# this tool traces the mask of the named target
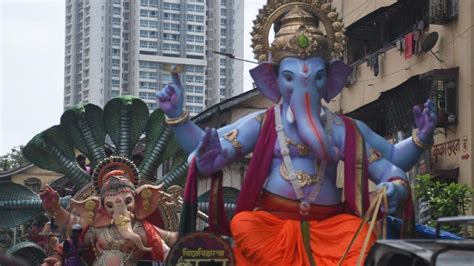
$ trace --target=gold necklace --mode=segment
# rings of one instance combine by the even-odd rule
[[[291,140],[290,138],[286,137],[286,143],[289,145],[294,145],[297,150],[298,155],[303,156],[305,156],[309,155],[310,151],[311,151],[310,146],[305,143],[297,143]]]
[[[319,183],[322,181],[322,178],[317,176],[315,173],[315,175],[311,175],[301,170],[296,170],[295,173],[296,177],[296,181],[300,187],[308,186],[311,185]],[[286,180],[290,182],[289,174],[286,167],[284,163],[282,163],[279,168],[281,176]]]

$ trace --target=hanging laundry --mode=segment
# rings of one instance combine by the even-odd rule
[[[420,32],[419,32],[417,28],[417,24],[416,22],[413,26],[413,54],[418,54],[421,50]]]
[[[413,55],[413,33],[411,32],[407,34],[406,34],[404,38],[405,46],[405,59],[408,59],[412,57]]]
[[[354,84],[354,82],[355,84],[357,80],[358,68],[359,64],[353,64],[352,67],[352,72],[350,76],[348,78],[347,82],[347,86],[350,86]]]
[[[379,72],[379,54],[377,53],[375,53],[373,57],[374,64],[373,66],[374,76],[378,76]]]
[[[401,38],[398,43],[398,50],[401,56],[403,54],[404,50],[404,38]]]
[[[424,30],[425,30],[424,26],[424,22],[425,21],[422,20],[418,21],[416,29],[417,30],[419,34],[418,41],[418,49],[417,53],[421,53],[423,52],[422,49],[421,44],[424,39]]]
[[[372,53],[374,54],[370,54],[367,59],[367,66],[374,72],[374,76],[378,76],[379,72],[379,57],[378,53]]]

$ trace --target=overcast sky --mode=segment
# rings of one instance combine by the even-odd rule
[[[7,153],[12,147],[26,144],[34,135],[58,123],[63,110],[64,43],[65,0],[0,0],[0,132],[0,155]],[[246,21],[245,26],[249,32],[258,10],[266,1],[262,0],[246,0]],[[254,59],[249,48],[246,59]],[[248,82],[248,76],[244,79]]]

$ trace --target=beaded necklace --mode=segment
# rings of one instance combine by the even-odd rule
[[[288,179],[292,186],[297,198],[300,202],[300,215],[305,216],[309,215],[310,202],[315,202],[321,188],[325,171],[328,161],[316,159],[315,162],[315,169],[317,169],[315,183],[314,187],[307,200],[304,196],[301,184],[297,180],[298,175],[293,166],[291,159],[289,150],[284,131],[281,115],[281,101],[275,105],[275,122],[277,134],[277,138],[280,146],[280,152],[282,156],[284,165],[288,173]],[[332,127],[332,113],[323,108],[326,115],[326,121],[325,130],[329,140],[329,145],[331,145]]]

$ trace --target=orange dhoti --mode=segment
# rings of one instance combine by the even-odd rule
[[[361,218],[350,214],[342,213],[323,220],[312,220],[304,221],[282,217],[282,212],[258,210],[254,211],[244,211],[235,215],[231,222],[231,229],[235,244],[234,253],[238,265],[310,265],[314,263],[318,265],[336,265],[343,255],[361,222]],[[361,250],[369,227],[365,225],[345,258],[343,265],[356,265]],[[375,235],[371,235],[365,257],[376,239]],[[309,235],[309,245],[305,247],[304,232]],[[318,208],[314,204],[311,208]]]

